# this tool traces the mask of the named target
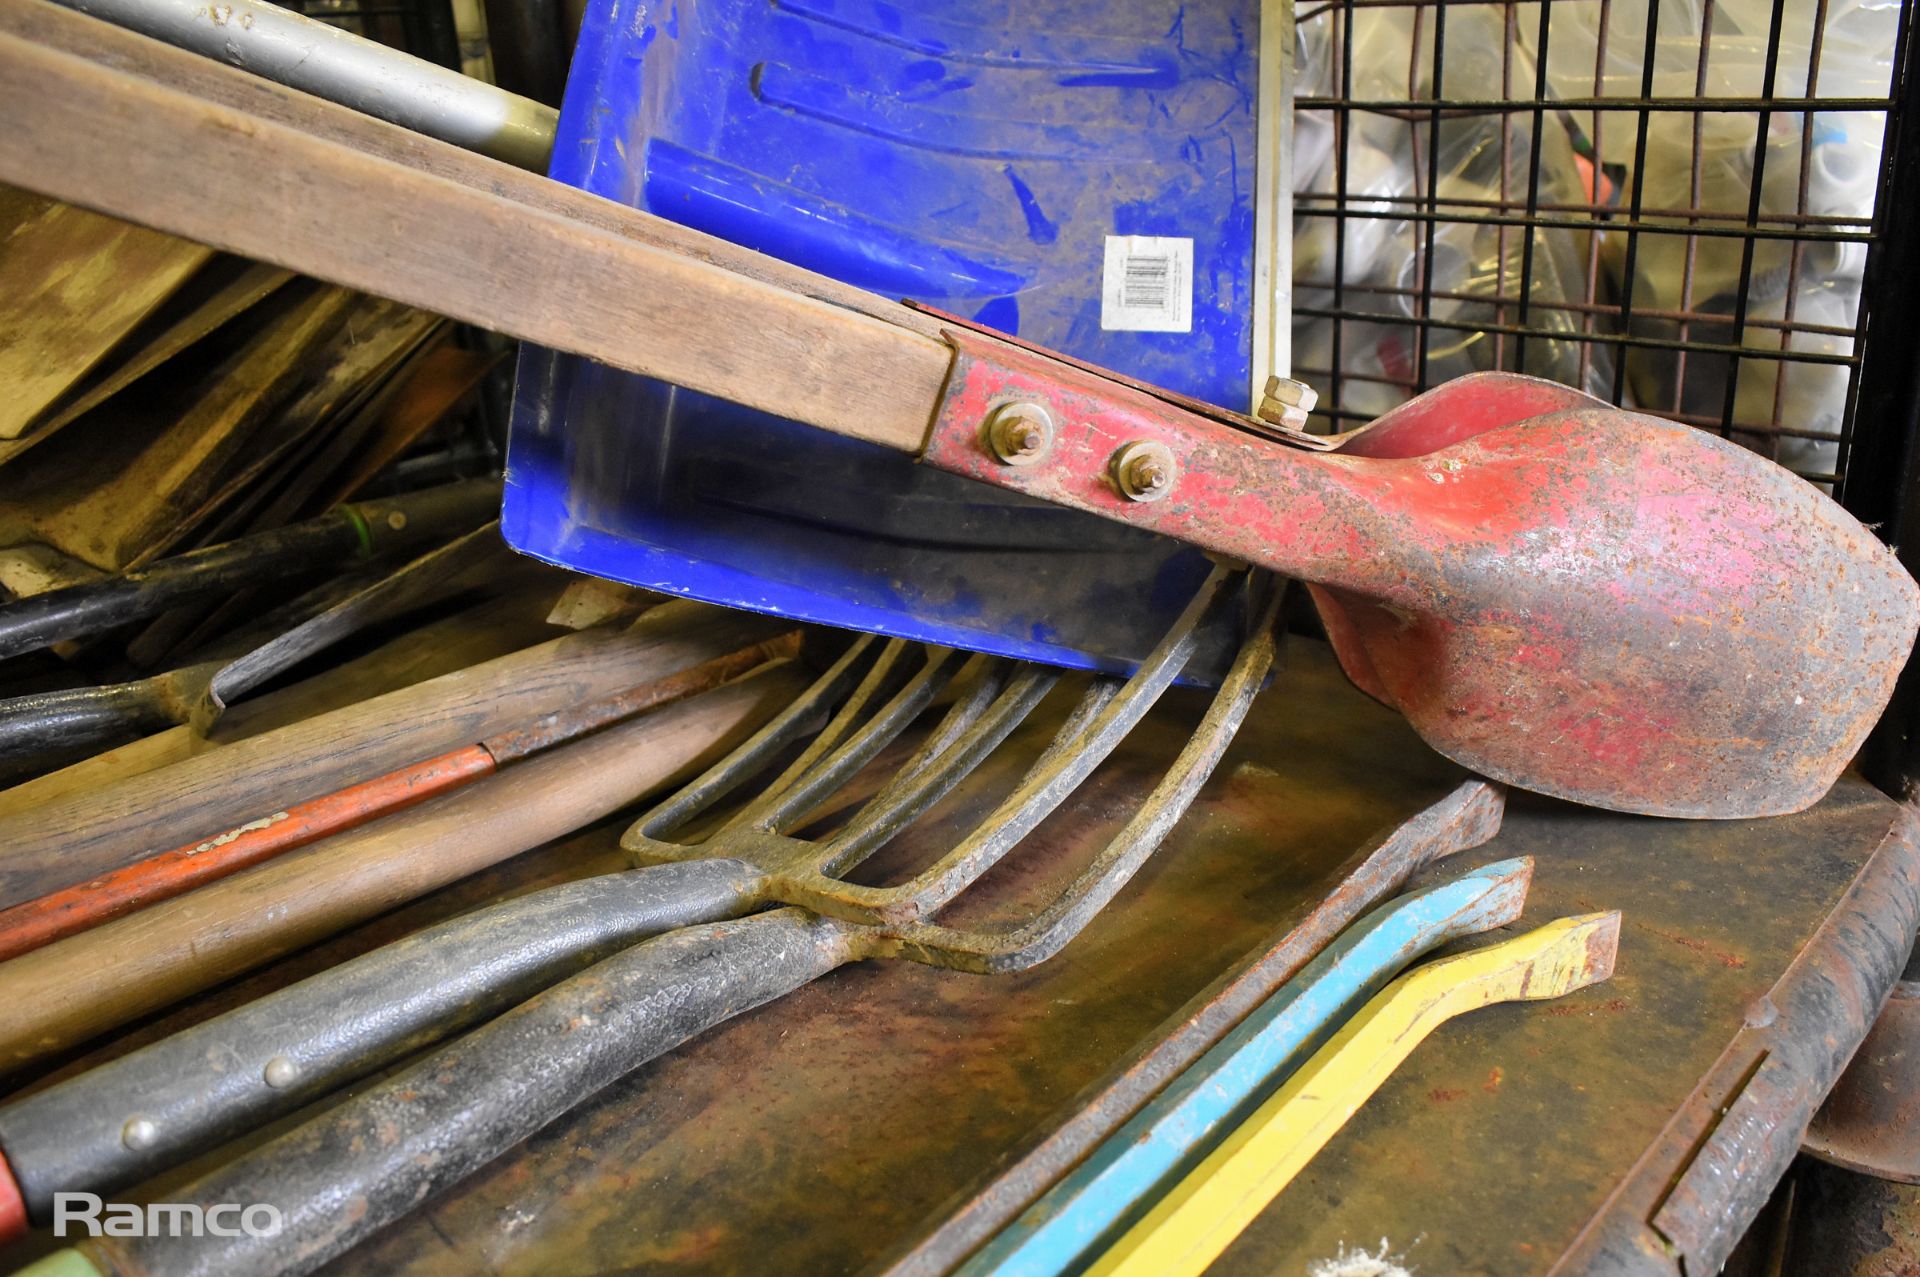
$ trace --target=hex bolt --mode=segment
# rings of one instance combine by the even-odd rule
[[[1149,502],[1160,500],[1171,492],[1178,474],[1178,467],[1171,451],[1165,444],[1149,441],[1134,441],[1124,445],[1113,454],[1109,464],[1110,472],[1120,494],[1130,501]]]
[[[263,1072],[263,1079],[268,1086],[277,1089],[283,1089],[293,1084],[300,1076],[299,1066],[289,1057],[283,1054],[272,1057],[265,1066]]]
[[[1030,465],[1042,460],[1050,450],[1054,437],[1054,425],[1046,408],[1037,402],[1017,401],[1000,405],[993,410],[988,418],[985,436],[986,446],[993,456],[1002,463],[1015,466]]]
[[[158,1131],[156,1124],[148,1118],[137,1116],[127,1119],[122,1130],[122,1144],[131,1151],[141,1151],[151,1147],[157,1141]]]

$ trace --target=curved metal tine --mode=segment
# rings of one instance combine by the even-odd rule
[[[918,782],[920,772],[964,735],[1002,692],[1017,662],[976,652],[954,676],[953,683],[960,689],[948,711],[907,760],[871,797],[853,806],[861,809],[890,802],[898,792]],[[863,815],[857,811],[847,825],[833,833],[829,840],[837,842],[846,836],[846,831],[859,823]]]
[[[1058,953],[1122,889],[1177,825],[1233,740],[1274,664],[1282,636],[1279,627],[1288,584],[1272,589],[1252,632],[1242,645],[1197,730],[1128,823],[1046,908],[1025,923],[997,929],[958,929],[932,924],[913,924],[900,928],[881,949],[926,963],[983,973],[1007,973],[1026,969]]]
[[[813,728],[813,723],[839,699],[858,671],[860,663],[880,641],[871,635],[858,638],[806,691],[740,745],[701,774],[635,821],[621,837],[622,849],[632,851],[700,814],[757,772],[771,756]]]
[[[708,841],[719,842],[726,833],[749,828],[778,833],[801,818],[858,772],[920,715],[949,680],[961,656],[954,649],[923,647],[924,664],[905,684],[894,688],[891,696],[854,729],[855,718],[892,683],[890,678],[879,677],[885,657],[867,681],[859,688],[829,729],[836,739],[831,752],[818,749],[817,740],[774,783],[731,818]]]
[[[866,803],[854,818],[827,841],[827,855],[817,872],[836,877],[860,863],[943,798],[1020,725],[1058,682],[1059,671],[1023,664],[1009,680],[987,679],[954,709],[919,752],[884,789]]]
[[[1056,742],[1062,747],[1046,751],[1047,766],[1032,766],[1018,787],[971,835],[907,884],[874,895],[888,921],[904,922],[931,915],[979,878],[1049,814],[1112,752],[1178,675],[1198,645],[1204,624],[1234,597],[1246,575],[1244,569],[1217,567],[1173,626],[1120,691],[1081,728],[1059,732]]]
[[[912,782],[918,771],[960,739],[1004,688],[1017,662],[977,652],[956,674],[951,682],[960,689],[947,713],[894,775],[867,801],[876,802],[885,800],[897,790]]]
[[[725,828],[738,827],[770,795],[778,794],[804,775],[823,757],[847,739],[876,698],[891,687],[904,659],[914,647],[908,641],[896,638],[887,641],[880,654],[859,683],[804,749],[739,812],[727,820]]]
[[[1096,675],[1089,683],[1069,716],[1030,767],[1030,772],[1050,768],[1064,754],[1071,751],[1092,722],[1127,685],[1127,680],[1111,675]]]

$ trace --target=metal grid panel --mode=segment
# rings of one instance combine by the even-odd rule
[[[1854,432],[1865,310],[1860,303],[1892,110],[1895,51],[1906,46],[1909,0],[1332,0],[1300,8],[1301,71],[1296,132],[1295,374],[1322,390],[1325,426],[1349,427],[1450,376],[1489,367],[1533,372],[1736,440],[1843,494]]]

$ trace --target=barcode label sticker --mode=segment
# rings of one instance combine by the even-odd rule
[[[1110,331],[1191,332],[1192,325],[1193,239],[1181,237],[1107,236],[1105,240],[1101,328]]]

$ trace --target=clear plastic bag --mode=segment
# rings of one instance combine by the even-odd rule
[[[1519,212],[1529,181],[1532,114],[1467,116],[1443,119],[1433,167],[1440,219],[1427,240],[1429,116],[1355,109],[1347,142],[1342,309],[1380,314],[1381,321],[1345,320],[1341,348],[1343,409],[1371,414],[1417,383],[1415,319],[1428,319],[1427,382],[1492,367],[1528,370],[1610,397],[1616,346],[1579,340],[1587,331],[1622,331],[1608,309],[1630,301],[1627,334],[1662,341],[1730,345],[1744,265],[1749,323],[1737,340],[1761,351],[1789,352],[1848,355],[1865,263],[1865,245],[1827,238],[1834,218],[1870,218],[1878,184],[1883,120],[1879,112],[1771,111],[1763,140],[1756,112],[1648,110],[1643,171],[1636,175],[1642,97],[1755,98],[1765,90],[1773,0],[1614,0],[1552,5],[1547,80],[1550,99],[1623,99],[1619,110],[1549,110],[1543,116],[1537,204],[1578,208],[1620,200],[1599,231],[1499,226],[1488,214]],[[1888,93],[1900,0],[1834,0],[1784,6],[1772,80],[1776,97],[1876,97]],[[1843,365],[1742,358],[1733,397],[1735,437],[1809,474],[1831,469],[1843,410],[1847,376]],[[1440,96],[1455,100],[1532,95],[1540,8],[1449,5]],[[1355,7],[1350,98],[1414,102],[1431,98],[1433,7]],[[1732,363],[1724,354],[1625,348],[1626,403],[1715,424],[1726,406]],[[1296,184],[1303,211],[1330,206],[1338,143],[1332,115],[1304,110],[1296,115]],[[1295,223],[1296,299],[1301,306],[1331,307],[1335,220],[1302,214]],[[1337,94],[1336,10],[1322,10],[1301,25],[1300,93]],[[1309,381],[1330,371],[1331,321],[1302,318],[1296,325],[1297,362]],[[1745,229],[1754,194],[1756,141],[1762,143],[1758,203],[1763,233],[1747,243]],[[1629,287],[1626,214],[1637,192],[1639,216]],[[1518,289],[1530,248],[1532,276],[1523,326]],[[1818,67],[1809,66],[1815,13],[1824,12]],[[1659,6],[1648,77],[1646,29],[1650,5]],[[1520,343],[1504,326],[1548,331]]]
[[[1870,218],[1879,174],[1882,121],[1874,113],[1775,111],[1764,122],[1756,112],[1653,112],[1647,116],[1644,169],[1636,176],[1645,232],[1635,238],[1628,292],[1629,236],[1608,233],[1602,257],[1615,298],[1631,305],[1627,328],[1633,336],[1729,345],[1744,269],[1749,320],[1739,344],[1764,351],[1782,349],[1781,323],[1852,329],[1866,260],[1864,244],[1833,241],[1796,244],[1778,232],[1803,224],[1815,235],[1834,229],[1819,218]],[[1717,0],[1710,16],[1702,0],[1658,0],[1661,7],[1653,80],[1653,93],[1717,98],[1762,96],[1765,85],[1771,0]],[[1835,0],[1827,6],[1819,67],[1810,66],[1812,5],[1784,8],[1772,90],[1776,96],[1868,96],[1887,93],[1898,13],[1896,0]],[[1847,394],[1844,367],[1743,359],[1733,399],[1733,436],[1810,474],[1831,470],[1836,446],[1777,434],[1775,430],[1837,430]],[[1648,0],[1614,0],[1605,61],[1595,79],[1595,32],[1579,38],[1596,9],[1578,5],[1555,10],[1549,80],[1560,96],[1637,97]],[[1626,354],[1627,380],[1635,405],[1712,424],[1724,418],[1731,361],[1722,356],[1636,348]],[[1637,115],[1600,112],[1603,156],[1630,162],[1639,148]],[[1832,333],[1794,331],[1786,339],[1787,350],[1842,354],[1852,343]],[[1688,234],[1697,229],[1740,230],[1754,207],[1768,235],[1747,243],[1737,235]]]
[[[1606,351],[1583,351],[1576,341],[1586,296],[1586,234],[1561,228],[1526,228],[1497,224],[1501,206],[1523,205],[1531,171],[1531,117],[1494,114],[1444,117],[1439,126],[1431,187],[1442,218],[1431,225],[1417,214],[1429,192],[1429,150],[1434,141],[1426,114],[1355,111],[1346,153],[1344,234],[1340,261],[1344,308],[1381,314],[1384,322],[1346,320],[1341,343],[1342,406],[1349,414],[1378,413],[1405,398],[1420,381],[1416,325],[1391,321],[1428,317],[1426,382],[1491,368],[1520,370],[1597,390],[1611,373]],[[1294,244],[1296,306],[1328,308],[1335,269],[1336,218],[1304,211],[1329,208],[1341,174],[1333,120],[1304,110],[1296,114],[1296,192],[1302,196]],[[1368,7],[1354,10],[1353,97],[1365,100],[1432,99],[1431,24],[1415,33],[1407,7]],[[1485,96],[1504,85],[1533,85],[1533,64],[1509,38],[1505,11],[1462,6],[1450,10],[1440,91],[1453,98]],[[1564,129],[1550,115],[1540,142],[1539,197],[1548,202],[1582,200],[1584,184]],[[1300,81],[1302,93],[1333,93],[1332,25],[1323,21],[1302,27]],[[1331,373],[1331,321],[1304,319],[1296,325],[1296,369],[1309,380]],[[1520,339],[1497,329],[1521,324],[1522,279],[1530,275],[1524,327],[1551,334]]]

